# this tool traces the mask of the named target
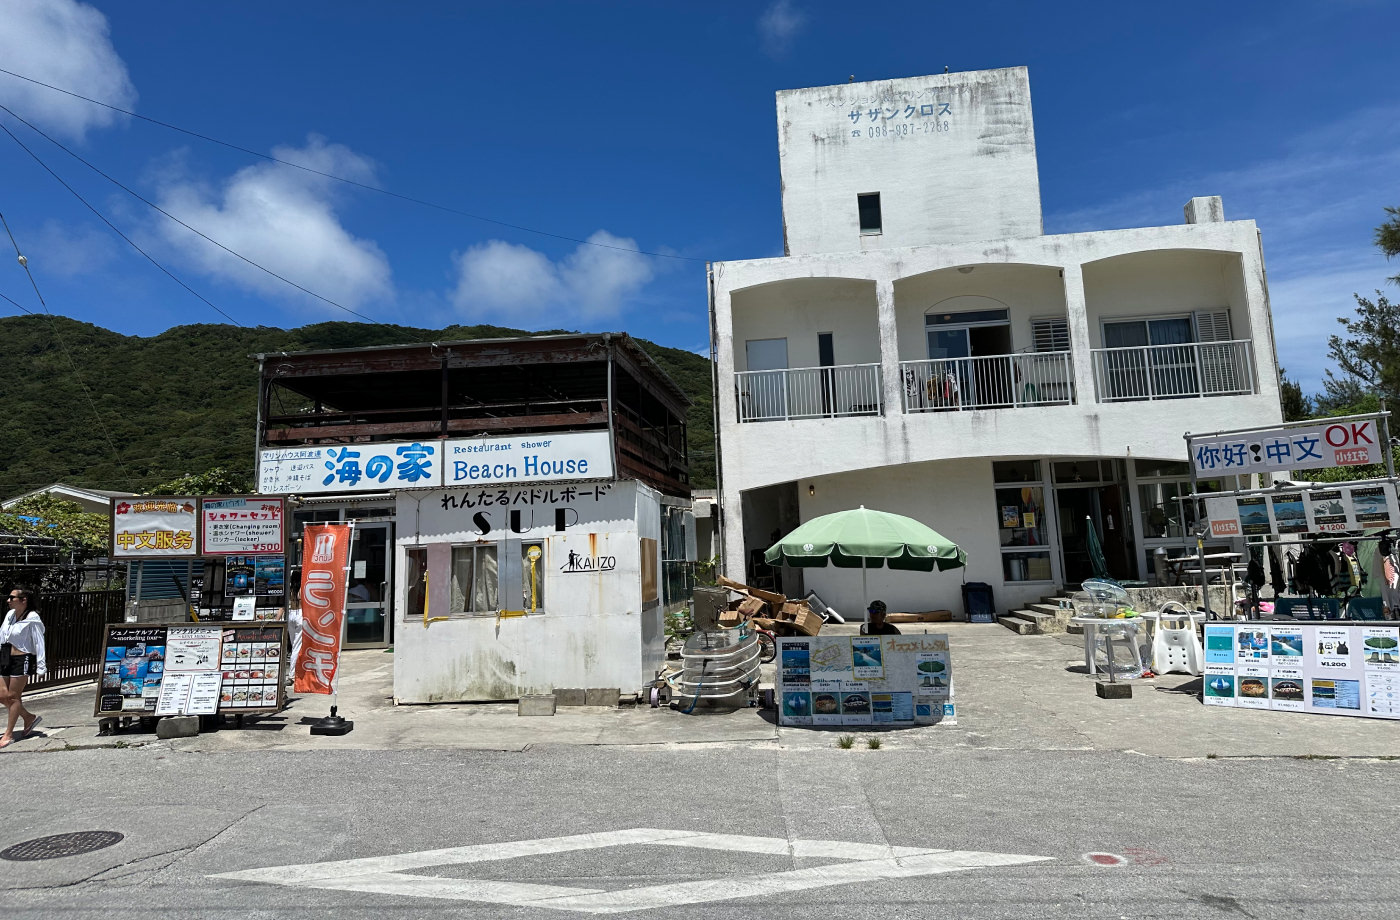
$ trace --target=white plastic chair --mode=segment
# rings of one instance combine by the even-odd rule
[[[1185,606],[1175,602],[1166,602],[1158,615],[1152,641],[1150,661],[1153,671],[1158,674],[1182,673],[1198,677],[1202,672],[1203,651],[1192,616]]]

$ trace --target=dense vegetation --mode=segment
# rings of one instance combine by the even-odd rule
[[[167,480],[219,470],[232,484],[251,483],[255,469],[256,365],[249,356],[256,353],[527,335],[522,331],[494,326],[456,326],[433,330],[396,326],[333,322],[290,329],[212,325],[179,326],[153,337],[125,336],[90,324],[38,315],[0,318],[4,355],[0,359],[0,417],[5,423],[5,436],[0,442],[0,497],[9,497],[59,481],[76,486],[149,492]],[[688,420],[693,488],[713,488],[714,462],[710,362],[699,355],[638,340],[642,346],[694,401]]]

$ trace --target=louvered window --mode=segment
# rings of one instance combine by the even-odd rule
[[[1070,350],[1070,340],[1067,319],[1059,317],[1032,320],[1032,328],[1033,348],[1034,352],[1045,352],[1066,351]]]
[[[1232,339],[1229,310],[1216,311],[1197,311],[1194,315],[1201,373],[1201,390],[1204,395],[1247,393],[1252,391],[1250,369],[1242,346],[1228,344]]]

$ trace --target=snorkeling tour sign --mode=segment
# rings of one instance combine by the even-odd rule
[[[615,473],[610,433],[605,431],[534,434],[529,436],[458,439],[404,443],[392,442],[314,446],[261,451],[259,467],[259,491],[264,494],[310,494],[585,480],[612,479]]]

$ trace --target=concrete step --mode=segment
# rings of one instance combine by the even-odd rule
[[[1036,625],[1036,633],[1044,635],[1063,633],[1068,625],[1068,616],[1064,616],[1065,612],[1056,607],[1040,604],[1032,604],[1026,608],[1013,611],[1013,615],[1026,619],[1031,619]]]
[[[1031,635],[1036,634],[1036,623],[1032,620],[1024,618],[1015,614],[997,615],[997,622],[1020,635]]]

